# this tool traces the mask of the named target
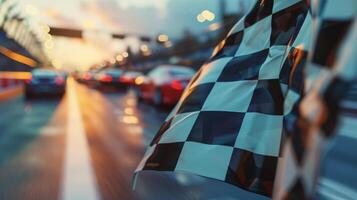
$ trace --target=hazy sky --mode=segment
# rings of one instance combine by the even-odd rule
[[[82,41],[78,41],[60,38],[55,40],[54,56],[65,65],[71,66],[90,65],[112,56],[117,51],[124,49],[125,43],[112,40],[106,36],[105,32],[131,33],[135,33],[153,36],[159,33],[164,33],[174,38],[179,36],[186,29],[199,33],[208,27],[211,23],[198,23],[195,18],[202,10],[208,9],[217,14],[216,22],[219,20],[219,9],[218,4],[220,0],[55,0],[19,0],[24,6],[28,5],[35,6],[38,11],[37,18],[47,24],[54,26],[81,28],[87,29],[88,34],[94,36],[90,40]],[[230,3],[228,7],[230,12],[237,12],[239,6],[238,2],[241,1],[245,2],[245,7],[249,7],[253,0],[226,0]]]

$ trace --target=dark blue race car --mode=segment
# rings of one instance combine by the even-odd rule
[[[66,87],[66,78],[67,80],[66,74],[54,70],[46,69],[37,69],[32,71],[32,75],[30,79],[25,82],[25,97],[30,98],[28,97],[38,96],[53,95],[57,95],[61,96],[65,93]]]

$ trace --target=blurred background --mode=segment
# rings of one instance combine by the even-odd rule
[[[248,12],[255,1],[249,0],[64,0],[59,1],[37,0],[0,0],[0,199],[201,199],[207,197],[214,199],[234,199],[237,189],[214,181],[179,173],[167,179],[160,179],[136,192],[131,190],[132,174],[143,156],[147,146],[195,73],[210,57],[214,49],[239,19]],[[356,136],[350,129],[342,127],[344,133],[334,141],[339,147],[332,150],[322,169],[324,180],[320,185],[319,199],[356,199],[357,162],[355,153]],[[347,117],[344,123],[348,127],[355,126],[356,122]],[[170,198],[152,197],[153,192]],[[254,197],[247,195],[248,199],[264,199],[264,197]],[[339,169],[338,174],[332,172]]]
[[[7,0],[2,2],[1,16],[3,28],[6,34],[1,36],[13,39],[27,50],[37,62],[38,65],[51,65],[58,69],[73,70],[87,70],[93,68],[98,69],[106,65],[120,65],[126,68],[148,66],[155,62],[168,62],[172,63],[187,62],[197,65],[210,55],[210,51],[235,23],[249,8],[253,2],[248,0],[221,1],[209,0],[211,1],[199,0],[193,2],[184,0],[180,1],[164,0],[153,1],[107,0],[80,0],[74,1],[68,0],[52,2],[41,0],[19,0],[15,1]],[[36,40],[30,42],[25,40],[25,35],[29,35],[29,40]],[[27,33],[19,33],[20,30]]]

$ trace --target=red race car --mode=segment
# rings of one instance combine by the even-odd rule
[[[126,71],[128,72],[124,72],[124,73],[120,78],[120,82],[124,85],[130,87],[135,85],[135,82],[136,78],[143,75],[141,72],[131,71]]]
[[[185,88],[188,84],[191,78],[194,76],[195,72],[193,69],[187,67],[170,65],[163,65],[154,69],[147,74],[147,76],[138,76],[135,80],[137,87],[135,91],[138,98],[152,102],[157,106],[164,105],[173,105],[177,103]]]
[[[97,82],[97,87],[102,89],[107,88],[119,88],[123,85],[120,82],[120,78],[123,73],[123,71],[119,69],[104,69],[106,70],[99,71],[95,76],[95,78]]]

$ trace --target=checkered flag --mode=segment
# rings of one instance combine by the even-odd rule
[[[287,1],[283,0],[258,0],[252,10],[237,23],[228,36],[217,48],[211,59],[200,69],[187,88],[179,102],[160,129],[149,147],[144,158],[136,171],[137,176],[141,170],[172,171],[183,171],[223,181],[252,192],[271,197],[273,188],[277,164],[279,159],[285,126],[285,116],[290,113],[303,92],[303,69],[309,45],[311,16],[306,1],[300,0]]]
[[[280,160],[277,170],[277,177],[274,192],[274,199],[313,199],[317,183],[319,170],[319,162],[323,153],[325,145],[333,135],[337,134],[335,128],[338,125],[340,113],[343,109],[341,102],[349,98],[349,94],[353,87],[357,82],[357,48],[356,44],[357,38],[357,0],[322,0],[312,2],[311,9],[313,14],[314,42],[313,50],[305,69],[305,92],[304,97],[295,107],[296,109],[285,118],[291,119],[290,128],[286,129],[287,135],[283,150],[283,159]],[[350,101],[356,102],[356,95]]]

